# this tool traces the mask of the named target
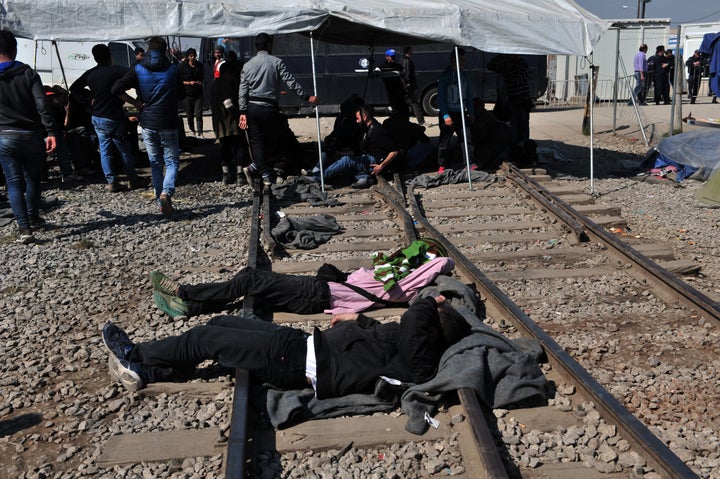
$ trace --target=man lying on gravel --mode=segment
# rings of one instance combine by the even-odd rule
[[[180,335],[138,344],[133,343],[122,329],[111,323],[104,326],[102,334],[103,341],[109,352],[110,375],[130,391],[142,389],[149,383],[161,381],[182,381],[192,377],[196,366],[206,360],[214,360],[224,367],[247,369],[256,379],[282,390],[302,389],[312,385],[318,399],[338,397],[356,393],[372,394],[381,375],[409,383],[420,384],[434,378],[442,354],[448,347],[470,334],[470,324],[440,296],[418,298],[402,316],[400,322],[381,323],[362,314],[352,313],[335,314],[330,329],[321,331],[316,327],[310,336],[301,330],[250,317],[234,316],[217,316],[204,325],[194,327]]]
[[[244,268],[228,281],[193,285],[181,285],[159,272],[151,272],[150,279],[154,290],[153,297],[157,306],[172,317],[192,316],[219,311],[246,295],[253,295],[278,310],[301,314],[325,313],[332,314],[364,311],[374,306],[404,305],[416,295],[419,290],[435,281],[438,275],[450,273],[454,267],[453,259],[445,257],[436,257],[415,268],[388,289],[382,281],[378,280],[374,269],[361,268],[350,274],[346,279],[336,278],[332,280],[319,277],[287,275],[248,267]]]

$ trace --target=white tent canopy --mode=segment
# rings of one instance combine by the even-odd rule
[[[214,37],[223,36],[252,36],[258,33],[280,34],[315,31],[315,38],[342,43],[366,43],[411,37],[416,41],[436,41],[474,47],[489,52],[588,55],[609,24],[577,6],[572,0],[361,0],[352,3],[329,0],[297,0],[293,2],[274,0],[94,0],[0,0],[0,28],[12,30],[17,36],[38,40],[100,41],[138,39],[156,35],[165,36]]]

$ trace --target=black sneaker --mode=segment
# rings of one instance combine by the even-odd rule
[[[113,354],[110,354],[108,361],[109,370],[111,377],[121,383],[128,391],[133,392],[145,388],[149,380],[147,373],[142,368],[140,364],[119,358]]]
[[[126,332],[112,323],[107,323],[103,328],[102,333],[102,337],[105,347],[119,359],[127,360],[130,352],[134,346],[134,344],[129,338]]]
[[[357,189],[363,189],[368,188],[375,184],[375,179],[371,176],[365,176],[361,178],[356,182],[351,185],[352,188]]]
[[[21,244],[25,244],[25,245],[34,243],[35,239],[30,229],[19,229],[16,238],[15,242]]]
[[[126,186],[118,182],[112,182],[114,183],[109,183],[106,188],[109,192],[113,193],[122,192],[127,190]]]
[[[249,185],[253,185],[254,183],[254,179],[257,174],[257,168],[255,167],[252,164],[245,167],[242,169],[245,176]]]
[[[174,211],[172,204],[170,195],[166,193],[161,193],[159,198],[160,204],[160,211],[165,218],[169,218],[173,215]]]
[[[38,218],[30,220],[30,226],[33,231],[38,231],[42,232],[46,230],[47,228],[47,223],[42,218],[38,217]]]

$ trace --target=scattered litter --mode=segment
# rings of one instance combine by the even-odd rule
[[[428,412],[425,412],[424,417],[425,421],[432,427],[435,429],[438,429],[440,424],[439,421],[431,417]]]

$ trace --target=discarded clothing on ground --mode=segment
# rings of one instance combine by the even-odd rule
[[[272,237],[281,245],[289,248],[300,249],[313,249],[326,242],[334,235],[342,233],[343,229],[338,224],[334,217],[327,215],[317,215],[300,219],[292,219],[288,217],[282,218],[276,226],[271,230]]]
[[[273,427],[281,428],[312,419],[324,419],[350,415],[357,415],[370,414],[374,412],[388,412],[393,410],[398,406],[393,402],[381,401],[372,394],[354,394],[341,397],[318,400],[312,387],[307,389],[286,391],[267,389],[266,402],[268,417]]]
[[[482,403],[489,408],[506,408],[517,403],[527,401],[544,401],[547,396],[547,382],[538,364],[543,352],[539,342],[527,339],[522,342],[514,342],[481,322],[479,318],[462,306],[455,309],[470,322],[473,333],[452,346],[442,355],[437,375],[427,383],[411,386],[401,397],[401,408],[409,417],[405,429],[411,433],[422,434],[427,430],[426,413],[432,416],[435,412],[443,393],[463,388],[473,389]]]
[[[720,136],[717,131],[709,130],[696,130],[663,139],[657,146],[649,150],[644,161],[640,164],[641,169],[648,171],[655,170],[662,172],[664,168],[675,167],[674,175],[677,183],[691,176],[701,180],[708,179],[713,173],[717,171],[720,164]]]
[[[14,216],[12,210],[9,208],[4,208],[0,209],[0,226],[4,226],[9,224],[13,222],[14,220]]]
[[[287,181],[285,183],[271,186],[271,190],[274,197],[279,201],[284,201],[296,203],[299,202],[306,202],[314,206],[336,206],[340,204],[335,198],[327,199],[318,184],[314,183],[307,183],[296,178],[295,180]]]
[[[437,187],[441,185],[450,184],[464,183],[468,181],[467,169],[460,170],[446,169],[443,173],[436,175],[423,174],[412,179],[408,182],[408,186],[413,185],[421,186],[427,188]],[[491,183],[497,181],[497,176],[480,170],[470,170],[470,178],[472,182],[486,182]]]

